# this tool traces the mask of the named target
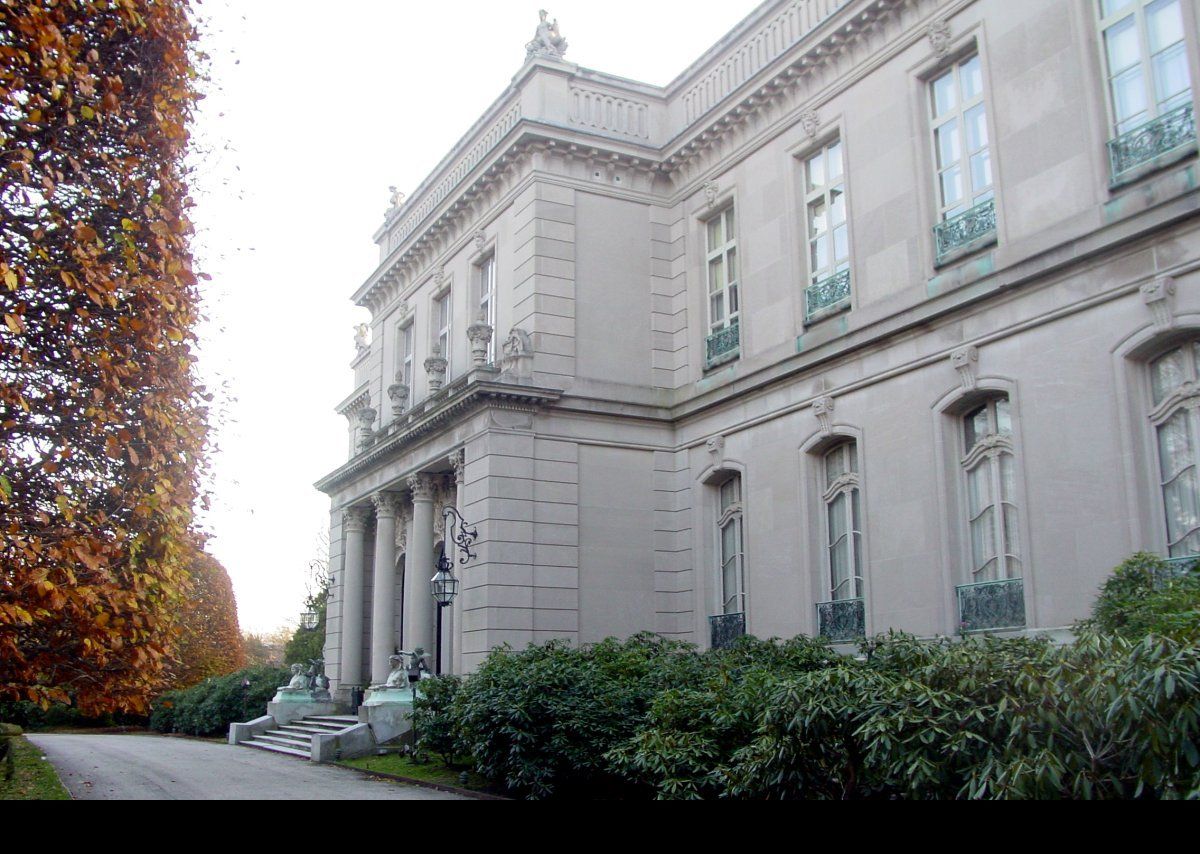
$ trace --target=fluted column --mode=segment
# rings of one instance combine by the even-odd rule
[[[415,475],[407,479],[413,502],[413,529],[406,560],[404,591],[405,608],[404,643],[407,650],[423,649],[431,661],[436,649],[434,618],[434,602],[430,588],[430,580],[435,573],[433,517],[433,481],[428,475]]]
[[[371,685],[381,685],[386,682],[391,669],[389,659],[395,651],[395,573],[396,523],[399,506],[398,495],[382,492],[373,496],[376,513],[376,536],[375,540],[372,624],[371,635]]]
[[[343,517],[343,532],[345,541],[341,632],[341,654],[340,687],[361,687],[362,681],[363,619],[364,559],[364,541],[369,510],[364,507],[351,507],[346,510]]]
[[[457,554],[452,543],[447,543],[448,554],[456,565],[454,571],[460,580],[459,593],[452,606],[450,618],[444,628],[444,639],[448,672],[457,674],[462,672],[462,653],[463,599],[466,586],[463,574],[468,568],[459,563]],[[449,461],[453,469],[453,478],[455,486],[455,494],[454,505],[461,515],[464,511],[465,457],[465,451],[460,450],[449,456]]]

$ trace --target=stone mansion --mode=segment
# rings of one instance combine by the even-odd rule
[[[740,636],[822,635],[840,644],[893,628],[922,636],[1063,631],[1084,615],[1112,567],[1139,549],[1177,558],[1200,553],[1200,201],[1193,80],[1200,80],[1200,0],[768,0],[664,88],[573,65],[556,25],[543,18],[523,66],[497,100],[406,201],[397,193],[379,233],[380,266],[352,296],[373,318],[359,334],[354,389],[339,407],[350,423],[349,460],[317,484],[332,499],[332,589],[326,650],[330,678],[342,691],[384,680],[395,648],[435,650],[438,609],[430,593],[449,505],[478,527],[477,558],[454,569],[462,591],[442,616],[441,670],[468,673],[494,647],[564,638],[580,644],[647,630],[707,647]]]

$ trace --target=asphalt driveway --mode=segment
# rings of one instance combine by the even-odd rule
[[[87,800],[466,800],[460,796],[366,777],[345,768],[312,764],[303,760],[247,748],[194,740],[143,735],[85,735],[31,734],[26,737],[49,759],[74,799]]]

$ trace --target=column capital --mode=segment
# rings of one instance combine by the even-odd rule
[[[413,474],[407,479],[407,483],[412,495],[413,501],[432,502],[434,485],[432,476],[423,474]]]
[[[448,460],[453,469],[453,478],[456,485],[460,487],[465,483],[465,449],[460,449],[449,455]]]
[[[401,504],[401,496],[395,493],[389,492],[378,492],[371,497],[374,504],[377,518],[384,517],[394,518],[399,515]]]
[[[343,528],[348,533],[363,533],[366,528],[369,515],[369,508],[360,505],[347,507],[343,511]]]

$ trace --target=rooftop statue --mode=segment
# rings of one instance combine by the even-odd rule
[[[562,37],[557,20],[548,21],[548,13],[545,9],[539,11],[540,21],[534,39],[526,45],[527,54],[526,61],[540,56],[554,58],[563,58],[568,47],[567,41]]]

